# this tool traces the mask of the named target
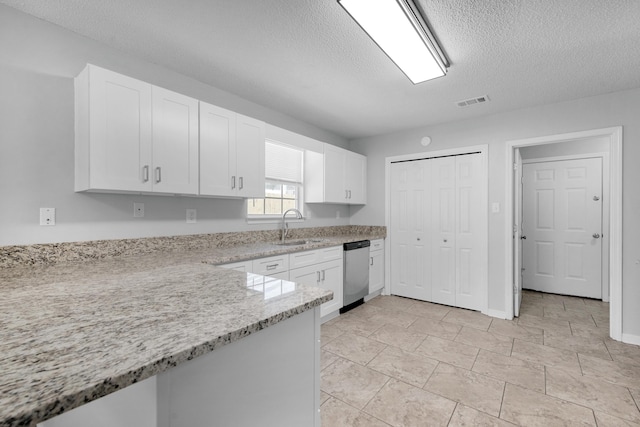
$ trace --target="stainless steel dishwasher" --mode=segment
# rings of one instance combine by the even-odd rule
[[[369,278],[369,259],[370,241],[368,240],[344,243],[344,276],[343,281],[344,285],[343,296],[343,308],[339,311],[343,313],[363,303],[364,297],[368,294]]]

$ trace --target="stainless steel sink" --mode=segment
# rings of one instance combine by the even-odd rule
[[[298,239],[296,240],[291,240],[283,242],[277,242],[273,243],[276,245],[285,246],[294,246],[311,244],[316,243],[320,243],[324,242],[324,239]]]

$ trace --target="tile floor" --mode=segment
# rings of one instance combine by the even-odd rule
[[[476,312],[392,296],[380,296],[322,326],[321,379],[321,407],[322,425],[326,427],[357,426],[569,426],[640,426],[640,347],[619,343],[608,338],[608,304],[593,300],[525,291],[520,318],[509,321],[491,318]]]

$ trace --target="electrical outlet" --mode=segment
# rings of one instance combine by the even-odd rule
[[[40,225],[43,226],[51,226],[55,225],[55,208],[40,208]]]
[[[144,217],[145,214],[144,209],[144,204],[142,203],[134,203],[134,211],[133,216],[137,218],[141,218]]]
[[[196,209],[186,209],[186,222],[189,223],[195,223],[197,222]]]

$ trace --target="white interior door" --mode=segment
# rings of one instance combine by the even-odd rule
[[[546,292],[602,299],[601,277],[602,261],[602,163],[600,158],[585,159],[532,163],[523,165],[523,240],[523,283],[523,287]]]
[[[513,221],[514,227],[513,231],[514,257],[514,312],[514,316],[519,316],[522,299],[522,244],[523,242],[522,235],[522,157],[519,148],[515,148],[514,157],[515,170],[514,175],[514,200],[515,200]]]
[[[431,222],[431,211],[428,204],[431,198],[429,181],[431,177],[431,172],[429,160],[414,161],[393,163],[390,168],[391,172],[390,183],[391,221],[390,242],[391,250],[390,257],[392,293],[396,295],[431,301],[431,292],[430,272],[431,266],[431,250],[428,228]]]

